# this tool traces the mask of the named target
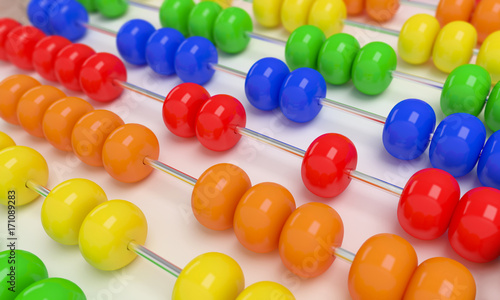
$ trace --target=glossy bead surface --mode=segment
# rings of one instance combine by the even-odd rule
[[[213,34],[215,21],[217,17],[222,11],[222,7],[218,3],[210,1],[204,1],[198,3],[191,11],[189,15],[188,24],[188,28],[190,36],[200,36],[204,37],[208,39],[213,43],[215,43]]]
[[[215,165],[207,169],[199,178],[194,186],[191,201],[193,213],[197,220],[204,226],[213,230],[226,230],[233,226],[234,215],[237,205],[241,198],[251,187],[251,181],[247,174],[240,168],[231,164],[224,163]]]
[[[323,43],[319,51],[317,64],[318,70],[327,82],[334,85],[341,85],[347,82],[351,79],[351,71],[354,60],[360,48],[359,42],[352,35],[344,33],[339,33],[333,35]]]
[[[281,21],[283,26],[288,32],[292,32],[298,28],[302,26],[307,24],[307,20],[309,13],[310,9],[314,2],[314,0],[284,0],[281,9]]]
[[[108,18],[117,18],[122,16],[127,12],[128,8],[128,1],[126,0],[95,0],[98,11],[105,17]]]
[[[355,16],[359,15],[364,11],[365,5],[365,0],[345,0],[344,2],[346,6],[347,14],[350,16]]]
[[[25,288],[16,298],[16,300],[28,300],[51,299],[62,299],[83,300],[87,299],[84,293],[81,288],[74,283],[66,279],[53,277],[54,278],[49,278],[38,281]]]
[[[234,54],[242,52],[247,46],[250,40],[250,38],[247,33],[253,32],[253,23],[248,13],[244,10],[238,7],[230,7],[223,10],[217,17],[213,26],[213,34],[215,43],[218,49],[227,53]]]
[[[247,287],[243,292],[239,294],[236,300],[291,300],[295,300],[295,298],[291,292],[287,288],[282,285],[275,282],[266,281],[262,281],[253,284]]]
[[[398,39],[398,55],[406,62],[412,64],[422,64],[428,61],[432,53],[434,42],[441,28],[437,19],[433,16],[421,13],[412,16],[406,20],[401,29]]]
[[[500,61],[497,59],[500,55],[500,32],[494,32],[487,37],[482,44],[476,59],[476,64],[486,69],[491,77],[493,85],[500,81]]]
[[[17,67],[24,70],[34,70],[32,59],[35,46],[45,35],[42,31],[32,26],[21,26],[15,28],[9,32],[5,46],[5,50],[8,60]]]
[[[500,85],[498,82],[492,90],[488,98],[486,105],[484,116],[486,125],[494,132],[500,130]]]
[[[275,27],[281,24],[281,9],[283,0],[254,0],[252,6],[253,10],[253,14],[257,22],[264,27],[270,28]]]
[[[25,75],[13,75],[6,78],[0,82],[0,98],[2,99],[0,102],[0,117],[5,121],[11,124],[18,125],[19,123],[17,116],[17,107],[19,100],[24,93],[35,87],[41,85],[38,81],[32,77]]]
[[[437,19],[442,26],[454,21],[461,21],[468,22],[474,9],[475,4],[474,0],[442,0],[438,3],[435,14]]]
[[[88,58],[95,54],[95,51],[87,45],[75,43],[67,46],[59,51],[55,59],[54,68],[55,75],[58,81],[66,88],[76,91],[81,91],[80,80],[80,71],[83,64]]]
[[[0,21],[0,60],[8,61],[8,59],[5,48],[8,33],[14,29],[14,28],[22,26],[21,23],[20,23],[15,20],[8,18],[2,18]]]
[[[319,27],[323,31],[326,37],[329,37],[334,34],[341,32],[343,28],[343,22],[346,18],[346,8],[343,0],[319,0],[314,2],[309,12],[308,20],[308,24]]]
[[[57,36],[47,36],[40,40],[36,45],[33,54],[33,66],[36,72],[42,77],[47,80],[52,81],[57,81],[54,68],[57,54],[59,53],[59,51],[71,43],[70,41],[63,37]]]
[[[42,31],[46,34],[49,35],[53,34],[53,31],[50,25],[50,21],[49,16],[50,12],[55,9],[57,12],[58,3],[48,0],[31,0],[28,5],[26,13],[31,24]]]
[[[182,42],[185,40],[183,35],[178,30],[171,28],[161,28],[154,32],[147,41],[145,51],[145,58],[150,68],[157,73],[163,75],[170,75],[175,74],[175,67],[174,63],[177,50]]]
[[[482,185],[495,188],[500,190],[500,131],[497,131],[489,137],[483,149],[480,157],[478,162],[477,171],[478,178]]]
[[[499,30],[500,30],[500,20],[498,17],[500,13],[500,2],[497,0],[481,0],[474,10],[470,23],[476,28],[478,35],[478,42],[481,43],[486,40],[488,36]]]
[[[325,40],[325,34],[318,27],[310,25],[305,25],[298,28],[291,33],[286,43],[285,54],[286,61],[291,70],[304,67],[316,69],[317,64],[318,54]]]
[[[218,63],[218,57],[217,50],[213,44],[206,38],[194,36],[187,39],[182,42],[176,52],[174,63],[176,73],[183,82],[190,82],[202,85],[209,81],[212,77],[215,71],[210,65]]]
[[[88,23],[89,19],[88,14],[83,5],[75,1],[58,1],[54,4],[57,7],[49,12],[49,21],[53,34],[61,36],[73,42],[74,42],[80,39],[86,34],[87,28],[82,25]]]
[[[400,159],[409,160],[417,158],[426,150],[435,127],[436,121],[436,116],[431,106],[424,101],[417,99],[406,99],[395,105],[390,112],[384,125],[382,139],[384,146],[388,153],[395,157]]]
[[[173,28],[181,32],[186,38],[189,34],[188,26],[189,16],[191,11],[195,5],[193,0],[167,0],[162,3],[160,8],[159,13],[160,22],[163,27]]]
[[[0,151],[8,147],[14,146],[16,145],[13,139],[8,135],[3,132],[0,131]]]
[[[83,5],[87,12],[91,13],[96,12],[97,12],[96,0],[77,0],[79,3]]]
[[[400,4],[399,5],[399,0],[366,0],[365,8],[367,13],[370,18],[376,21],[381,22],[385,22],[391,20],[397,12],[399,8]]]
[[[147,21],[140,19],[132,19],[123,24],[118,31],[116,38],[116,42],[117,48],[122,58],[127,62],[134,65],[144,65],[147,63],[146,58],[146,44],[150,37],[155,32],[155,28]]]

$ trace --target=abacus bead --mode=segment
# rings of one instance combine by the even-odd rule
[[[105,17],[110,18],[116,18],[120,17],[126,13],[128,9],[128,1],[126,0],[95,0],[98,11]]]
[[[399,201],[397,213],[399,223],[406,232],[414,237],[425,240],[430,240],[440,237],[447,229],[456,206],[460,198],[460,188],[455,178],[448,173],[439,169],[434,169],[430,168],[421,170],[416,173],[409,179],[404,188]]]
[[[479,159],[477,170],[478,178],[482,185],[495,188],[500,190],[500,131],[497,131],[489,137],[482,151],[481,155]]]
[[[7,40],[5,44],[5,50],[8,58],[10,62],[19,68],[25,70],[32,70],[34,69],[32,61],[33,54],[35,46],[45,35],[42,31],[32,26],[21,26],[13,29],[7,36]]]
[[[257,22],[264,27],[270,28],[275,27],[281,24],[281,9],[283,0],[254,0],[252,5],[254,16]]]
[[[58,1],[58,6],[54,12],[49,12],[49,19],[53,34],[62,36],[73,42],[78,40],[84,36],[87,30],[83,25],[84,24],[88,23],[88,14],[83,5],[75,1]]]
[[[196,83],[202,85],[209,81],[212,77],[215,71],[210,65],[218,63],[218,57],[217,50],[213,44],[206,38],[194,36],[187,39],[182,42],[176,52],[174,63],[176,73],[182,81]]]
[[[286,61],[291,70],[304,67],[316,69],[318,57],[318,54],[325,40],[325,34],[318,27],[311,25],[305,25],[298,28],[291,33],[286,43],[285,54]]]
[[[441,95],[440,104],[442,112],[446,115],[461,112],[478,116],[484,106],[491,87],[491,78],[488,72],[480,66],[472,64],[467,64],[458,67],[449,74],[443,87]]]
[[[48,236],[57,242],[66,245],[77,245],[79,232],[84,219],[94,208],[107,200],[106,194],[100,186],[89,180],[76,178],[77,179],[71,179],[61,183],[51,190],[43,203],[41,211],[41,221],[44,229]]]
[[[215,95],[206,101],[201,108],[197,116],[196,125],[196,135],[201,144],[208,149],[215,151],[225,151],[230,149],[235,146],[242,136],[235,131],[237,127],[245,128],[246,122],[246,115],[245,110],[241,103],[234,97],[227,95]]]
[[[463,196],[456,209],[451,221],[448,232],[448,239],[453,249],[464,258],[473,262],[482,263],[489,262],[497,258],[500,254],[500,217],[497,213],[500,208],[499,200],[500,192],[499,190],[487,187],[479,187],[471,190]]]
[[[234,215],[237,205],[241,198],[251,187],[250,179],[244,171],[235,165],[225,163],[215,165],[207,169],[198,179],[193,189],[191,202],[193,213],[197,220],[204,226],[213,230],[226,230],[233,226]]]
[[[162,27],[166,27],[173,28],[181,32],[185,36],[189,36],[188,23],[189,19],[189,15],[191,11],[195,5],[193,0],[167,0],[162,3],[159,12],[159,16]]]
[[[360,48],[359,42],[352,35],[344,33],[339,33],[331,36],[323,43],[319,51],[317,65],[319,71],[327,82],[334,85],[341,85],[347,82],[351,79],[351,71],[354,60]]]
[[[481,43],[490,35],[499,30],[500,30],[500,21],[498,17],[500,13],[500,2],[497,0],[484,0],[479,3],[475,9],[471,19],[471,23],[477,31],[478,35],[478,42]]]
[[[326,83],[320,73],[314,69],[306,68],[300,68],[293,71],[285,78],[280,91],[280,107],[284,115],[289,119],[295,122],[301,123],[308,122],[315,118],[322,108],[321,99],[325,98],[326,94]]]
[[[13,195],[8,191],[14,191],[16,203],[18,207],[29,203],[39,196],[37,193],[26,187],[26,183],[29,179],[43,186],[47,184],[49,171],[45,159],[34,149],[22,146],[12,146],[4,149],[0,151],[0,175],[0,203],[4,205],[8,205],[8,195]]]
[[[450,73],[454,69],[459,66],[469,62],[473,54],[473,50],[476,44],[477,34],[473,26],[468,23],[461,21],[454,21],[444,26],[438,34],[434,44],[432,56],[435,66],[440,70],[446,73]]]
[[[8,147],[14,146],[16,145],[13,139],[9,136],[3,132],[0,131],[0,151]]]
[[[279,184],[268,182],[263,182],[252,187],[244,194],[239,202],[234,215],[234,231],[236,236],[242,245],[251,251],[258,253],[265,253],[270,252],[278,248],[280,234],[285,223],[289,216],[296,208],[295,201],[291,193],[285,188]]]
[[[397,60],[396,53],[392,47],[385,43],[381,42],[371,42],[366,45],[358,52],[353,64],[352,71],[352,79],[355,86],[362,93],[369,95],[376,95],[382,93],[388,87],[392,80],[392,71],[396,70]]]
[[[17,117],[17,107],[19,100],[24,93],[33,88],[41,84],[35,79],[29,76],[19,74],[21,75],[13,75],[6,78],[0,82],[0,99],[2,99],[0,102],[0,117],[5,121],[11,124],[19,125],[19,121]]]
[[[301,168],[301,173],[302,179],[308,190],[320,197],[329,198],[334,197],[342,193],[347,187],[351,180],[348,174],[350,170],[355,170],[357,163],[357,152],[353,143],[347,138],[339,134],[331,133],[320,135],[312,142],[305,153]]]
[[[393,18],[399,8],[399,0],[366,0],[365,8],[367,13],[370,18],[376,21],[381,22],[385,22]]]
[[[281,9],[281,21],[283,26],[288,32],[292,32],[298,28],[302,26],[307,24],[307,18],[309,14],[310,9],[314,2],[314,0],[284,0]]]
[[[81,91],[80,80],[80,71],[83,64],[87,59],[95,54],[94,50],[86,45],[77,43],[68,45],[57,54],[54,66],[55,75],[57,79],[65,88],[76,91]]]
[[[201,299],[217,299],[226,300],[235,299],[244,288],[245,282],[243,272],[237,262],[230,257],[220,253],[210,252],[201,255],[192,260],[182,271],[175,283],[172,294],[172,300],[178,300]]]
[[[364,10],[365,4],[365,0],[346,0],[343,2],[345,2],[347,13],[350,16],[356,16],[361,14]]]
[[[457,261],[443,257],[434,257],[426,260],[418,266],[410,280],[404,295],[404,300],[439,299],[451,299],[474,300],[476,293],[476,286],[474,278],[468,269]]]
[[[346,8],[344,2],[341,0],[316,0],[313,4],[310,10],[308,18],[308,24],[316,26],[322,30],[327,37],[329,37],[334,34],[341,32],[343,28],[343,22],[346,18]]]
[[[80,85],[85,94],[95,101],[104,102],[112,101],[121,95],[123,88],[114,82],[117,80],[123,82],[127,80],[127,73],[126,68],[122,61],[114,55],[107,53],[97,53],[86,60],[83,64],[80,71]]]
[[[55,10],[57,11],[58,3],[50,0],[31,0],[27,7],[27,15],[30,22],[34,26],[42,31],[48,35],[54,34],[49,20],[49,14]]]
[[[123,120],[113,112],[105,110],[95,110],[81,117],[73,128],[71,139],[73,151],[78,158],[87,165],[96,166],[103,166],[102,157],[102,151],[104,143],[109,134],[124,124]]]
[[[217,16],[222,12],[222,7],[218,3],[210,1],[205,1],[197,4],[191,11],[189,15],[188,24],[188,28],[190,36],[201,36],[206,38],[215,43],[213,34],[214,30],[214,26]]]
[[[489,73],[491,77],[493,84],[496,84],[500,79],[500,63],[498,59],[500,55],[500,32],[494,32],[487,37],[482,44],[477,57],[476,64],[486,69]]]
[[[122,58],[127,62],[134,65],[144,65],[147,63],[146,58],[146,44],[151,35],[155,32],[155,28],[147,21],[140,19],[132,19],[123,24],[118,31],[116,38],[116,42],[117,48]]]
[[[32,61],[33,61],[33,66],[36,72],[42,77],[47,80],[52,81],[57,81],[55,73],[55,63],[57,55],[59,51],[71,43],[68,39],[58,36],[47,36],[40,40],[36,45],[34,49]]]
[[[223,10],[217,17],[213,26],[213,33],[215,44],[221,51],[232,54],[239,53],[243,51],[247,46],[250,40],[248,33],[253,32],[253,23],[248,13],[244,10],[238,7],[230,7]]]
[[[96,12],[98,11],[96,3],[96,0],[76,0],[83,5],[87,12],[91,13]]]
[[[253,64],[245,78],[245,93],[250,104],[259,109],[267,111],[277,108],[279,105],[280,90],[283,82],[290,72],[287,65],[282,61],[276,58],[268,57],[259,60]]]
[[[20,98],[17,109],[17,114],[20,125],[30,135],[38,137],[44,137],[43,132],[43,127],[42,123],[45,112],[51,104],[60,99],[67,97],[62,91],[57,88],[52,86],[42,85],[33,88],[27,92]]]
[[[500,130],[500,83],[497,82],[491,92],[487,101],[484,116],[486,125],[494,132]]]
[[[7,40],[7,36],[10,31],[17,27],[20,27],[21,25],[20,23],[12,19],[8,18],[4,18],[0,19],[0,60],[8,61],[8,58],[6,52],[5,47]]]
[[[183,35],[178,30],[171,28],[161,28],[154,32],[147,41],[145,51],[145,59],[152,70],[161,75],[170,75],[175,74],[175,55],[181,43],[185,40]]]
[[[435,127],[436,121],[436,116],[431,106],[427,103],[418,99],[407,99],[400,102],[394,106],[388,116],[384,126],[382,139],[384,146],[388,153],[395,157],[400,159],[409,160],[417,158],[426,150]]]
[[[87,299],[83,291],[74,283],[66,279],[54,277],[35,282],[21,291],[21,292],[16,298],[16,300],[26,300],[49,299],[62,299],[83,300]]]
[[[478,159],[484,144],[486,137],[486,131],[484,126],[480,120],[476,117],[465,113],[456,113],[445,118],[438,126],[433,136],[429,151],[430,160],[433,167],[445,170],[455,177],[459,177],[468,174],[474,167]]]
[[[88,263],[100,270],[110,271],[119,269],[129,264],[136,258],[136,254],[128,249],[129,244],[132,240],[139,245],[143,245],[147,237],[148,227],[146,218],[142,211],[135,205],[130,202],[122,200],[110,200],[99,205],[92,210],[83,221],[79,234],[79,242],[80,252]]]
[[[349,293],[353,300],[374,299],[402,299],[404,293],[407,285],[413,273],[417,267],[417,255],[411,244],[404,239],[394,234],[379,234],[368,238],[357,252],[349,272],[348,283]]]
[[[239,294],[236,300],[295,300],[295,298],[291,292],[287,288],[282,285],[275,282],[266,281],[262,281],[253,284],[247,287],[243,292]]]
[[[475,4],[474,0],[441,0],[437,6],[435,14],[437,19],[442,26],[454,21],[461,21],[468,22],[474,9]]]
[[[196,118],[200,109],[206,101],[210,98],[210,94],[202,86],[192,83],[183,83],[173,88],[166,97],[162,110],[163,120],[167,128],[174,134],[181,137],[192,137],[196,135]]]
[[[285,224],[282,231],[279,242],[279,251],[282,262],[290,271],[299,276],[305,278],[317,277],[326,271],[335,260],[334,249],[341,246],[344,234],[344,228],[342,220],[340,216],[334,209],[323,203],[308,203],[301,206],[290,215]]]
[[[422,64],[428,61],[432,53],[434,42],[441,28],[439,23],[436,18],[428,14],[422,14],[424,13],[414,15],[407,20],[402,27],[398,39],[398,55],[406,62],[412,64]]]

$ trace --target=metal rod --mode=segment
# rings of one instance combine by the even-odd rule
[[[262,134],[249,129],[240,127],[236,127],[236,132],[243,136],[249,137],[280,149],[300,157],[304,157],[306,151],[291,145],[285,143]]]
[[[421,2],[406,0],[400,0],[400,3],[405,5],[417,7],[431,10],[435,10],[437,9],[437,5],[435,4],[433,4]]]
[[[87,23],[81,22],[80,23],[81,25],[86,28],[89,29],[105,34],[110,36],[115,37],[117,36],[117,32],[114,31],[101,26]]]
[[[397,30],[390,29],[372,25],[359,22],[351,20],[344,19],[344,24],[353,27],[370,30],[376,32],[378,32],[390,35],[397,37],[399,37],[400,32]]]
[[[47,197],[50,192],[50,190],[36,183],[31,180],[28,180],[25,185],[26,185],[26,187],[34,191],[40,195],[44,197]]]
[[[157,11],[161,8],[152,4],[144,3],[141,2],[143,1],[133,1],[129,0],[128,2],[133,5],[139,7],[140,7],[151,10],[156,11]]]
[[[355,255],[355,254],[349,251],[342,248],[334,248],[334,255],[340,258],[349,263],[351,263],[354,261]]]
[[[215,63],[210,63],[210,67],[214,69],[215,70],[230,74],[241,78],[244,79],[246,78],[247,74],[246,72],[240,71],[236,69],[231,68],[226,66]]]
[[[197,179],[186,174],[159,161],[146,157],[144,160],[144,164],[166,173],[179,179],[193,186],[197,183]]]
[[[387,118],[374,113],[368,112],[364,110],[345,104],[330,99],[324,98],[320,100],[320,103],[325,106],[331,107],[337,109],[368,119],[385,125],[386,119]]]
[[[138,244],[131,240],[128,245],[128,250],[133,252],[151,262],[176,277],[178,277],[182,271],[182,269],[161,257],[156,254],[143,246]]]
[[[286,46],[287,42],[280,39],[267,36],[259,33],[253,32],[246,32],[247,35],[251,38],[264,41],[267,42],[282,46]]]
[[[162,103],[164,102],[165,98],[164,96],[157,94],[153,92],[140,87],[130,83],[117,80],[113,80],[116,85],[119,85],[125,89],[129,90],[134,92],[152,99]]]
[[[443,83],[438,82],[433,80],[417,76],[409,74],[394,70],[393,72],[392,70],[392,76],[395,78],[406,80],[422,84],[439,89],[443,89]]]
[[[382,190],[386,191],[398,197],[400,197],[403,191],[404,190],[400,187],[379,179],[363,173],[359,171],[355,170],[350,170],[346,172],[348,176],[359,181],[367,183]]]

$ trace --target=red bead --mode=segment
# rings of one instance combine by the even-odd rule
[[[351,181],[348,172],[355,169],[357,164],[357,152],[355,146],[349,139],[342,135],[333,133],[329,133],[318,137],[311,144],[307,150],[302,163],[301,173],[304,184],[311,192],[321,197],[329,198],[337,196],[345,190]]]
[[[404,189],[400,199],[397,212],[399,223],[405,231],[414,237],[425,240],[429,240],[434,239],[442,235],[447,229],[456,206],[460,198],[460,188],[458,183],[455,178],[448,173],[442,170],[429,168],[420,171],[414,174],[408,181]]]
[[[87,45],[77,43],[75,44],[71,44],[65,47],[57,54],[54,66],[55,75],[58,81],[64,86],[69,89],[77,91],[81,91],[80,82],[80,71],[83,64],[88,58],[95,54],[95,51]]]
[[[172,89],[165,99],[162,112],[164,122],[168,129],[174,134],[181,137],[195,137],[196,117],[202,105],[210,98],[210,94],[200,85],[193,83],[183,83]]]
[[[449,227],[448,236],[451,245],[456,252],[463,257],[471,261],[481,263],[492,261],[497,258],[500,254],[500,191],[489,187],[479,187],[469,191],[463,196],[454,213]]]
[[[81,67],[80,76],[80,85],[85,94],[94,100],[102,102],[108,102],[113,100],[120,96],[123,90],[121,86],[114,81],[118,80],[124,83],[127,79],[126,67],[120,59],[114,55],[107,53],[97,53],[86,60]]]
[[[47,36],[40,40],[36,45],[33,54],[33,65],[35,69],[41,77],[50,81],[57,81],[55,74],[55,69],[54,69],[56,57],[59,51],[71,43],[68,39],[58,36]]]
[[[236,131],[236,127],[245,127],[246,123],[246,115],[243,105],[235,98],[228,95],[215,95],[205,102],[198,114],[196,124],[196,135],[201,144],[207,148],[216,151],[224,151],[230,149],[238,142],[241,137]]]
[[[41,39],[45,37],[44,33],[38,29],[32,26],[21,26],[13,29],[7,36],[7,40],[5,46],[5,50],[8,58],[13,64],[22,69],[27,70],[33,70],[32,58],[35,46]]]
[[[19,27],[22,25],[18,22],[12,19],[8,18],[3,18],[1,19],[0,20],[0,60],[8,61],[7,55],[5,49],[5,45],[7,40],[7,36],[14,28]]]

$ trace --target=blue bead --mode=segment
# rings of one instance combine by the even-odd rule
[[[252,105],[258,109],[267,111],[277,108],[279,104],[280,89],[285,79],[290,73],[289,69],[284,62],[276,58],[267,57],[259,60],[251,67],[246,77],[245,84],[245,90],[247,98]]]
[[[118,50],[123,59],[127,62],[134,65],[143,65],[147,64],[146,55],[146,44],[151,35],[155,32],[155,28],[147,21],[140,19],[132,19],[123,24],[117,34],[116,43]]]
[[[429,153],[431,164],[435,167],[446,171],[456,178],[467,174],[473,169],[478,159],[486,138],[486,130],[483,124],[477,117],[464,113],[455,113],[447,117],[438,125],[431,142]]]
[[[56,11],[52,12],[50,15],[50,25],[52,29],[53,34],[62,36],[73,42],[77,41],[84,36],[86,32],[86,28],[81,24],[88,23],[88,13],[82,4],[74,0],[67,0],[60,3]]]
[[[482,185],[495,188],[500,190],[500,131],[496,131],[493,135],[491,135],[483,149],[481,156],[480,156],[477,169],[478,177]]]
[[[309,68],[298,68],[290,73],[285,79],[280,91],[280,106],[283,113],[287,118],[295,122],[301,123],[310,121],[316,117],[322,107],[320,100],[326,96],[326,83],[322,75],[316,70]]]
[[[422,100],[416,99],[406,99],[394,106],[387,118],[383,131],[383,143],[386,150],[393,156],[399,159],[408,160],[414,159],[420,156],[426,149],[430,141],[431,134],[434,130],[436,122],[436,116],[431,106]]]
[[[180,79],[184,82],[190,82],[202,85],[209,81],[212,77],[215,71],[210,65],[218,63],[218,56],[217,51],[213,43],[204,37],[194,36],[188,38],[182,42],[177,51],[175,58],[175,70]]]
[[[146,60],[150,67],[157,73],[163,75],[170,75],[175,74],[175,68],[174,64],[176,51],[184,40],[184,37],[180,31],[172,28],[161,28],[152,34],[147,42],[146,49]]]
[[[48,35],[52,35],[53,33],[52,26],[51,28],[49,17],[49,11],[53,11],[51,9],[55,3],[51,0],[31,0],[27,8],[27,12],[28,18],[33,26],[41,30]]]

